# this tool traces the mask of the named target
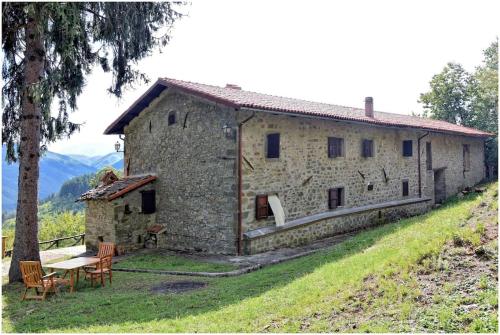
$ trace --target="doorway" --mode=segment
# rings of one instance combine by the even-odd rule
[[[434,189],[435,203],[438,204],[443,203],[446,198],[446,191],[445,172],[445,168],[441,168],[434,171]]]

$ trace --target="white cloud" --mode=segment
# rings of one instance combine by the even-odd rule
[[[420,111],[421,107],[417,102],[420,93],[427,90],[429,80],[449,61],[461,62],[469,71],[481,63],[483,50],[498,36],[497,14],[500,10],[499,1],[309,1],[194,1],[189,11],[189,16],[176,23],[171,42],[163,51],[143,60],[139,65],[153,80],[163,76],[223,86],[227,83],[235,83],[247,90],[337,104],[362,107],[365,96],[373,96],[376,110],[407,114]],[[60,141],[50,146],[50,150],[66,153],[103,154],[111,152],[118,136],[102,136],[104,129],[147,89],[147,85],[139,85],[125,93],[121,101],[108,95],[106,90],[111,80],[109,76],[96,69],[79,99],[79,110],[71,115],[73,121],[85,123],[80,133],[73,136],[70,140]]]

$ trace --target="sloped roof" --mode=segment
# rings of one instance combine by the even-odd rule
[[[156,180],[156,176],[152,175],[146,175],[142,176],[128,176],[124,178],[118,180],[108,185],[102,185],[88,191],[80,196],[79,201],[96,200],[106,200],[110,201],[153,181]]]
[[[381,126],[415,128],[433,131],[480,137],[487,137],[493,134],[443,121],[407,115],[374,111],[374,117],[367,117],[363,109],[296,99],[270,95],[232,88],[209,85],[190,82],[167,78],[161,78],[126,111],[105,130],[105,134],[122,134],[125,126],[167,88],[172,87],[184,92],[235,108],[247,108],[278,112],[289,114],[326,118],[371,124]]]

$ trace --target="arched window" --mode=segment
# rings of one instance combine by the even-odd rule
[[[171,111],[168,115],[168,124],[169,126],[175,124],[176,122],[176,115],[175,111]]]

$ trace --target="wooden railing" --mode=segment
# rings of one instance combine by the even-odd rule
[[[75,246],[81,243],[83,246],[85,243],[85,233],[82,233],[82,234],[54,239],[53,240],[43,241],[39,242],[40,250],[42,250],[42,245],[47,245],[48,243],[48,247],[44,248],[43,250],[48,250],[52,248],[59,248],[60,242],[62,241],[69,240],[73,240],[71,244],[68,246]],[[12,249],[10,250],[6,250],[4,256],[5,257],[13,256],[12,255]]]

